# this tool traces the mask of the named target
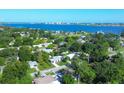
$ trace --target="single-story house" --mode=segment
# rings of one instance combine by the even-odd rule
[[[23,37],[29,37],[30,33],[29,35],[29,32],[20,32],[20,35]]]
[[[61,61],[63,57],[61,56],[55,56],[50,59],[51,63],[57,63]]]
[[[121,46],[124,46],[124,42],[122,41],[120,41]]]
[[[10,42],[9,45],[14,45],[15,40],[14,40]]]
[[[39,70],[38,67],[38,63],[35,61],[30,61],[28,62],[30,67],[30,68],[34,68],[38,71]]]
[[[100,34],[106,34],[102,31],[98,31],[95,33]]]
[[[5,29],[2,27],[0,27],[0,31],[3,31]]]
[[[60,82],[53,77],[51,76],[44,76],[46,77],[41,78],[43,77],[36,78],[31,82],[34,84],[60,84]]]
[[[83,39],[87,37],[83,35],[84,36],[80,36],[80,39]]]
[[[120,45],[124,47],[124,43],[122,44]]]
[[[51,44],[53,43],[41,43],[43,44],[33,45],[33,47],[40,47],[38,48],[43,47],[47,47]]]
[[[113,50],[112,46],[111,48],[110,46],[108,49],[109,52],[112,52]]]
[[[48,49],[45,48],[41,50],[48,53],[50,53],[54,51],[52,49]]]
[[[82,43],[82,44],[86,42],[86,41],[82,39],[78,39],[77,42]]]
[[[71,60],[75,55],[75,53],[70,53],[72,54],[68,54],[67,57],[69,57]]]
[[[42,45],[43,47],[47,47],[51,44],[53,43],[51,42],[49,43],[43,43]]]
[[[59,46],[62,46],[66,44],[66,42],[61,42],[60,41]]]

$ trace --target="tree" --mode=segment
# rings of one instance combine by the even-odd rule
[[[94,81],[94,83],[120,83],[120,82],[122,78],[122,74],[121,74],[119,69],[114,63],[108,62],[103,62],[99,63],[96,63],[94,67],[94,69],[96,73],[96,77]]]
[[[73,76],[72,78],[72,75],[68,74],[64,74],[62,77],[62,83],[65,84],[74,84],[75,81]]]
[[[7,84],[5,83],[9,84],[13,83],[17,83],[17,81],[21,79],[25,76],[26,76],[28,67],[28,64],[24,62],[22,62],[16,61],[18,62],[8,63],[7,65],[4,69],[3,71],[1,83]]]
[[[5,64],[5,58],[4,57],[0,57],[0,66],[6,65]]]
[[[31,48],[24,46],[19,49],[18,57],[19,55],[19,60],[22,61],[30,61],[32,56],[31,52]]]
[[[33,43],[33,39],[32,39],[29,37],[24,37],[23,40],[23,44],[21,45],[32,45]]]
[[[121,32],[121,37],[124,37],[124,31]]]
[[[80,69],[80,73],[79,71],[80,77],[80,81],[83,83],[89,83],[90,84],[91,82],[92,84],[95,77],[96,77],[95,72],[89,65],[87,62],[82,62],[79,67]]]
[[[113,40],[109,42],[111,47],[115,50],[118,50],[116,49],[120,48],[120,41],[118,40]]]
[[[86,53],[90,54],[93,50],[95,46],[94,44],[90,43],[86,43],[88,42],[84,43],[81,47],[82,51],[84,51]]]
[[[38,55],[37,61],[39,64],[41,70],[51,67],[51,63],[49,61],[49,57],[48,53],[42,51],[42,53],[41,51]]]
[[[15,56],[17,56],[17,49],[9,48],[7,48],[0,51],[0,56],[5,58]]]
[[[14,46],[18,46],[16,47],[23,45],[23,41],[21,37],[19,36],[15,38],[15,41]]]
[[[68,35],[65,39],[65,43],[66,41],[70,46],[74,41],[75,39],[73,37],[69,36]]]
[[[119,79],[121,80],[118,82],[123,83],[124,83],[124,58],[123,54],[120,54],[120,53],[112,57],[111,63],[112,62],[116,65],[119,70],[121,77]]]
[[[94,71],[86,61],[82,61],[78,58],[75,58],[72,63],[72,67],[75,71],[76,76],[78,81],[79,83],[79,81],[83,83],[92,83],[94,79],[96,76]]]
[[[81,45],[83,45],[77,42],[75,42],[70,46],[69,50],[73,52],[79,52],[81,49]]]

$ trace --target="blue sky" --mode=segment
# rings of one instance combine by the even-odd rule
[[[92,22],[90,23],[98,22],[102,23],[107,22],[111,22],[109,23],[113,22],[116,23],[120,22],[124,22],[124,8],[123,10],[119,10],[113,9],[114,10],[106,9],[108,10],[104,9],[103,10],[99,9],[70,9],[72,10],[68,9],[50,9],[52,10],[48,9],[28,9],[30,10],[24,9],[12,9],[8,10],[10,9],[4,10],[6,9],[0,9],[0,22],[78,22],[87,23]]]

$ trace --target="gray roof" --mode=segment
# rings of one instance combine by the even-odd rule
[[[38,84],[48,84],[53,82],[54,80],[55,82],[55,78],[51,76],[44,76],[46,77],[41,78],[43,77],[35,78],[33,81],[33,83]]]

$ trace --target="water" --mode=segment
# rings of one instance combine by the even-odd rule
[[[98,31],[102,31],[106,33],[110,33],[119,34],[123,31],[124,31],[124,26],[90,26],[76,25],[69,25],[71,24],[67,25],[63,25],[51,24],[14,24],[10,23],[12,24],[2,24],[2,26],[7,26],[19,28],[32,28],[45,30],[54,31],[67,31],[71,32],[80,31],[92,32],[93,33]]]

